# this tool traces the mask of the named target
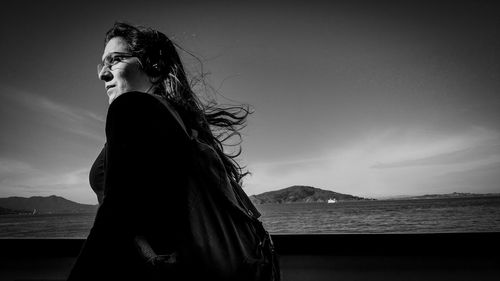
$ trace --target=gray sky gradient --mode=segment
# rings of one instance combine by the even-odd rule
[[[255,111],[244,131],[242,162],[253,174],[245,179],[244,188],[249,195],[300,184],[366,197],[456,192],[500,192],[500,11],[493,1],[178,1],[109,1],[103,2],[73,1],[4,1],[0,13],[1,63],[0,74],[0,197],[12,196],[59,195],[83,203],[97,203],[88,183],[88,170],[104,143],[104,122],[108,105],[103,83],[97,79],[96,66],[102,54],[104,33],[118,20],[154,27],[164,32],[181,46],[198,57],[204,66],[185,52],[181,53],[187,68],[194,75],[202,71],[210,73],[206,80],[219,94],[210,93],[223,103],[249,103]]]

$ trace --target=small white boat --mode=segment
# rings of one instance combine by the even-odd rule
[[[331,199],[332,198],[328,199],[327,203],[336,203],[336,199],[335,198]]]

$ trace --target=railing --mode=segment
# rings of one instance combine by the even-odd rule
[[[320,234],[272,235],[280,260],[284,281],[369,280],[423,280],[427,281],[458,280],[497,280],[500,275],[500,231],[490,233],[444,233],[414,234]],[[0,239],[0,280],[5,281],[32,280],[64,280],[70,269],[85,239],[69,239]]]
[[[478,233],[426,233],[402,234],[273,234],[272,237],[279,255],[335,255],[339,256],[352,255],[423,255],[427,256],[442,255],[500,255],[500,232],[482,232]],[[85,239],[68,238],[64,239],[56,238],[35,239],[13,238],[0,239],[0,256],[20,255],[51,256],[61,256],[76,257]]]

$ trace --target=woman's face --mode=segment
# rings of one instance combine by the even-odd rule
[[[150,78],[143,70],[138,58],[134,56],[132,56],[125,40],[120,37],[114,37],[106,44],[103,56],[102,57],[104,66],[98,74],[100,80],[104,80],[106,90],[110,103],[119,96],[124,93],[134,91],[146,92],[151,88],[152,84]]]

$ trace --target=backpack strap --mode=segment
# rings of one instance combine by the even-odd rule
[[[253,219],[258,219],[261,215],[260,213],[253,204],[248,197],[239,184],[228,178],[229,184],[231,190],[219,188],[220,191],[226,199],[230,202],[232,206],[237,208],[247,216]],[[187,128],[184,123],[177,111],[164,99],[152,94],[150,94],[162,103],[167,109],[177,122],[181,128],[184,132],[189,141],[196,143],[199,149],[200,145],[207,147],[208,145],[201,142],[198,138],[198,132],[195,130],[191,130],[191,134],[189,133]],[[219,157],[215,151],[212,152],[216,155],[216,158],[220,161]],[[214,150],[211,146],[210,149]]]

